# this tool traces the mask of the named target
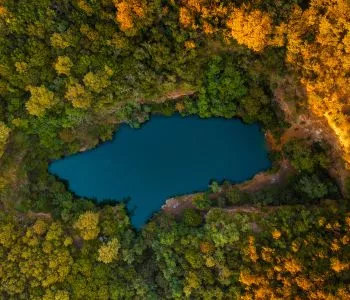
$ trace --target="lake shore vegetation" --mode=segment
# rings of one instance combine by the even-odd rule
[[[350,177],[349,173],[350,155],[350,3],[346,0],[221,1],[213,0],[36,0],[0,0],[0,298],[9,299],[293,299],[348,299],[350,274]],[[68,190],[66,185],[48,172],[48,164],[55,159],[92,148],[112,137],[119,124],[126,123],[137,129],[154,114],[170,115],[175,113],[207,117],[240,118],[246,123],[260,122],[268,143],[273,169],[244,184],[214,183],[201,194],[187,196],[187,206],[175,211],[160,210],[139,232],[132,227],[125,204],[98,205],[90,199],[82,199]]]

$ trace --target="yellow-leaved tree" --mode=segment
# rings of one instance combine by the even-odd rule
[[[200,29],[206,34],[212,34],[218,31],[221,26],[221,22],[226,19],[229,10],[231,6],[229,3],[225,5],[219,1],[195,0],[180,0],[179,19],[179,23],[185,28],[190,28],[195,30]]]
[[[145,0],[114,0],[114,4],[116,9],[116,20],[119,25],[121,30],[129,35],[133,35],[137,33],[138,30],[142,27],[142,23],[147,21],[147,13],[149,9],[149,6]]]
[[[111,84],[110,78],[113,74],[113,70],[107,66],[105,66],[103,70],[100,71],[95,73],[93,72],[89,72],[85,75],[83,80],[86,87],[90,89],[92,91],[96,93],[100,93],[101,92]]]
[[[108,242],[100,247],[98,251],[98,261],[100,261],[106,264],[110,263],[118,258],[118,252],[120,248],[120,244],[117,238],[113,238]]]
[[[55,65],[54,63],[54,67],[56,71],[59,75],[63,74],[65,75],[69,75],[70,73],[70,69],[72,68],[73,64],[69,57],[67,56],[59,56],[57,59]]]
[[[287,26],[287,61],[300,72],[302,82],[306,88],[308,96],[308,101],[311,111],[317,115],[326,118],[329,125],[337,135],[345,153],[346,160],[350,165],[350,79],[348,75],[350,71],[350,34],[349,30],[350,18],[350,5],[349,1],[343,0],[312,0],[308,9],[304,10],[297,6],[295,7]]]
[[[81,236],[84,240],[91,240],[97,238],[98,235],[100,231],[100,229],[98,225],[99,223],[99,213],[95,213],[91,211],[88,211],[79,216],[78,220],[74,223],[74,228],[79,230],[79,232]]]
[[[73,107],[77,108],[86,109],[90,107],[91,105],[92,100],[92,96],[90,92],[86,90],[84,86],[78,83],[75,83],[75,84],[68,86],[67,90],[65,94],[65,98],[72,103]]]
[[[239,8],[235,8],[231,14],[226,26],[230,29],[231,36],[240,44],[244,45],[253,50],[258,52],[263,50],[267,46],[269,41],[269,37],[272,33],[273,29],[271,17],[266,13],[258,10],[254,10],[250,11],[244,7]]]
[[[10,128],[7,127],[6,124],[1,121],[0,122],[0,158],[1,158],[4,152],[9,136],[10,132]]]
[[[49,90],[44,86],[37,87],[33,86],[28,86],[26,89],[31,92],[31,96],[25,105],[28,112],[32,115],[40,117],[44,115],[47,109],[48,109],[54,106],[56,102],[55,100],[55,96],[53,92]]]

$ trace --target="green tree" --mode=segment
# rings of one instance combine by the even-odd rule
[[[202,218],[200,214],[198,212],[193,209],[186,209],[183,214],[183,220],[186,225],[195,227],[200,226],[202,222]]]
[[[242,98],[247,93],[247,89],[245,85],[245,81],[241,74],[237,69],[233,62],[232,58],[228,57],[225,59],[219,56],[214,56],[214,58],[209,62],[207,71],[205,74],[205,78],[204,83],[199,92],[199,98],[198,103],[200,116],[204,117],[208,117],[212,115],[228,118],[233,117],[237,113],[236,109],[237,109],[238,100]]]
[[[194,198],[193,203],[197,209],[206,210],[210,208],[212,203],[211,204],[211,200],[209,200],[208,196],[204,194],[199,194]]]
[[[328,194],[328,189],[327,185],[320,180],[317,175],[314,174],[310,176],[304,176],[300,179],[299,180],[296,185],[296,190],[300,192],[304,196],[305,196],[310,199],[320,199],[324,197]]]
[[[217,193],[221,191],[221,188],[219,184],[217,183],[219,182],[214,181],[210,184],[210,188],[213,193]]]

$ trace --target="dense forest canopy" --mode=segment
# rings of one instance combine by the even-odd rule
[[[348,0],[282,0],[278,1],[204,0],[0,0],[0,297],[7,299],[348,299],[350,292],[349,206],[350,184],[350,5]],[[206,118],[214,116],[227,118],[240,117],[245,123],[260,122],[269,142],[273,169],[262,176],[278,179],[277,184],[266,181],[236,185],[213,182],[207,192],[192,196],[193,205],[177,215],[162,210],[138,233],[132,227],[124,204],[99,204],[73,195],[65,185],[46,171],[50,160],[91,148],[110,138],[121,122],[137,128],[154,113],[170,115],[176,112]]]

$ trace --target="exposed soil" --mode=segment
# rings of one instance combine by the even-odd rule
[[[48,220],[51,220],[52,218],[52,217],[50,213],[36,212],[29,211],[26,215],[26,217],[33,218],[33,219],[40,218]]]
[[[271,186],[280,185],[286,182],[288,179],[295,171],[288,160],[283,160],[281,163],[280,168],[277,173],[263,172],[257,174],[250,180],[233,186],[242,191],[248,192],[249,193],[253,193],[267,187]]]
[[[150,101],[148,101],[141,99],[138,101],[143,104],[144,103],[151,102],[156,103],[160,103],[171,100],[176,100],[182,98],[186,96],[190,96],[196,93],[196,91],[194,90],[187,90],[181,89],[177,89],[173,91],[172,91],[157,99]]]
[[[163,211],[169,214],[171,214],[175,216],[179,216],[182,215],[183,211],[190,208],[194,208],[194,206],[193,201],[196,196],[200,195],[200,193],[195,193],[197,194],[190,194],[178,197],[169,198],[162,207]]]

